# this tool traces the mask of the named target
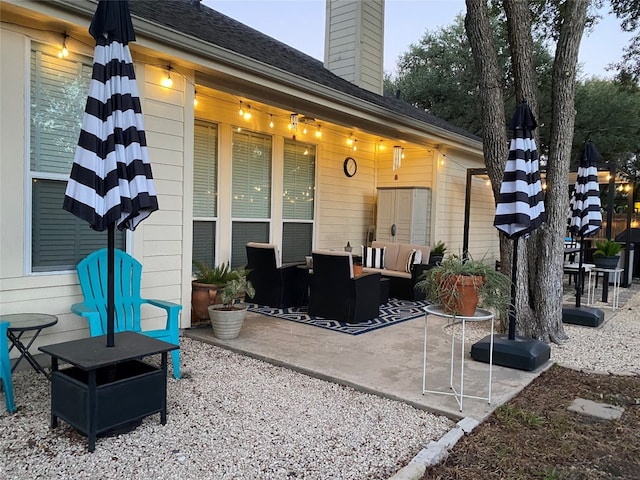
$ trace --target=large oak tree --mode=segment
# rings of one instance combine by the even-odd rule
[[[574,100],[578,53],[586,18],[589,0],[568,0],[559,3],[557,23],[560,27],[553,64],[552,85],[552,112],[550,122],[549,159],[547,165],[547,183],[546,200],[547,222],[524,242],[521,241],[517,260],[517,287],[516,297],[517,329],[519,334],[553,342],[562,343],[568,339],[562,324],[562,276],[563,250],[569,200],[566,181],[569,171],[575,116]],[[500,75],[487,0],[466,0],[467,10],[465,24],[478,75],[485,159],[496,197],[501,182],[508,151],[504,100],[500,82]],[[537,116],[538,94],[532,58],[533,47],[532,20],[528,0],[505,0],[502,4],[506,16],[516,99],[528,101],[533,112]],[[502,238],[502,265],[511,266],[512,243]]]

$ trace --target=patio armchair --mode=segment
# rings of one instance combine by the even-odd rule
[[[278,308],[284,308],[299,305],[304,296],[303,288],[305,272],[296,265],[281,266],[279,252],[277,246],[273,244],[250,242],[246,245],[247,263],[246,269],[248,269],[247,280],[251,282],[255,290],[255,297],[246,300],[256,304]]]
[[[182,306],[175,303],[153,299],[145,299],[140,296],[142,265],[130,255],[116,248],[115,253],[114,280],[115,291],[114,298],[114,332],[132,331],[179,346],[179,316]],[[85,302],[71,305],[71,311],[87,319],[91,336],[107,335],[107,248],[96,251],[84,258],[77,266],[78,276]],[[148,305],[162,309],[166,318],[163,328],[155,329],[142,329],[141,320],[141,305]],[[179,348],[171,351],[174,378],[180,378],[180,365]]]
[[[334,251],[313,251],[312,255],[313,259],[313,273],[310,277],[309,310],[310,315],[351,323],[360,323],[377,317],[379,313],[381,273],[370,273],[354,276],[353,271],[353,262],[351,253]]]

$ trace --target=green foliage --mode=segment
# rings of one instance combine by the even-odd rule
[[[394,96],[399,89],[402,99],[476,135],[480,135],[483,127],[480,115],[480,105],[476,69],[464,26],[464,17],[459,15],[453,24],[435,31],[427,31],[418,43],[410,45],[409,51],[400,56],[398,63],[398,79],[385,78],[385,95]],[[506,23],[495,17],[492,21],[493,30],[496,34],[496,45],[498,53],[498,67],[502,74],[501,84],[506,100],[505,110],[508,119],[512,114],[516,103],[513,94],[513,75],[507,38]],[[541,92],[539,108],[542,118],[550,118],[551,79],[552,57],[541,40],[534,42],[534,60],[539,87]],[[543,139],[548,130],[543,125],[539,125],[538,131]]]
[[[231,270],[229,262],[214,266],[211,266],[193,259],[194,270],[193,273],[197,282],[202,283],[216,285],[225,285],[230,281],[237,278],[238,276],[237,270]]]
[[[243,292],[252,299],[255,294],[255,290],[252,284],[248,281],[246,276],[248,271],[240,267],[231,271],[233,277],[226,283],[222,289],[218,291],[218,295],[222,303],[225,307],[230,307]]]
[[[615,256],[619,254],[623,246],[618,242],[606,239],[601,240],[596,240],[595,244],[597,249],[593,252],[593,255],[598,256]]]
[[[476,70],[464,28],[464,17],[458,16],[453,24],[434,31],[428,31],[398,59],[398,78],[385,77],[385,95],[393,97],[399,89],[402,99],[476,135],[480,135],[483,128],[480,115]],[[618,74],[618,81],[598,79],[577,80],[575,96],[576,116],[571,159],[575,172],[584,141],[591,137],[601,155],[601,165],[611,161],[631,173],[640,172],[640,157],[636,154],[640,149],[640,121],[634,121],[640,117],[640,87],[633,81],[623,82]],[[552,118],[551,93],[553,56],[544,42],[556,37],[561,18],[559,2],[530,1],[534,21],[534,61],[538,92],[538,118],[539,152],[548,154]],[[505,19],[501,4],[492,5],[492,24],[498,56],[498,67],[502,74],[501,84],[505,101],[505,115],[509,120],[515,107],[513,76]],[[597,11],[592,6],[587,19],[587,32],[597,19]],[[637,19],[638,12],[632,9],[626,16]],[[640,66],[640,39],[636,56]],[[627,4],[629,0],[616,0],[621,4]]]
[[[627,170],[631,173],[636,173],[640,171],[636,152],[640,151],[640,90],[626,88],[616,82],[594,78],[577,84],[576,89],[575,105],[577,111],[572,150],[572,170],[576,170],[584,143],[588,139],[592,139],[600,154],[599,165],[614,164]]]
[[[430,253],[434,255],[444,255],[447,249],[446,245],[443,241],[439,241],[431,248]]]
[[[474,260],[470,257],[465,260],[461,255],[450,255],[439,265],[426,271],[416,285],[419,290],[424,291],[429,302],[440,303],[443,292],[454,298],[457,292],[451,289],[450,277],[458,275],[483,277],[482,284],[478,286],[479,306],[494,310],[505,317],[511,302],[511,282],[509,278],[481,260]]]

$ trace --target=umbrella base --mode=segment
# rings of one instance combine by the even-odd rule
[[[594,327],[598,327],[604,322],[604,312],[601,310],[596,308],[588,307],[563,306],[562,311],[562,317],[563,323]]]
[[[530,371],[536,370],[547,362],[550,358],[550,346],[544,342],[534,339],[529,338],[517,337],[513,340],[509,340],[508,335],[494,335],[493,364],[521,370]],[[473,344],[471,350],[471,357],[475,360],[489,364],[490,348],[490,335]]]

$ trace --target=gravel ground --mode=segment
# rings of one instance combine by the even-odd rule
[[[436,440],[453,427],[453,421],[393,401],[362,393],[183,337],[181,341],[182,380],[168,380],[168,420],[165,426],[159,425],[159,415],[151,415],[132,433],[97,440],[95,453],[87,453],[86,438],[62,421],[56,430],[49,429],[50,385],[32,370],[14,373],[14,387],[18,411],[10,415],[0,408],[0,479],[17,479],[263,479],[387,479],[413,458],[430,440]]]
[[[616,374],[635,375],[640,375],[640,291],[636,291],[630,299],[619,309],[614,312],[600,327],[596,328],[565,324],[564,328],[570,339],[565,345],[552,345],[551,354],[551,360],[563,366],[582,370]],[[594,304],[599,308],[603,308],[601,304]]]
[[[313,378],[186,338],[181,338],[182,379],[177,381],[170,377],[168,381],[168,423],[161,427],[157,414],[145,419],[139,427],[129,434],[98,439],[94,454],[86,451],[86,438],[64,422],[55,430],[49,429],[50,385],[31,369],[14,373],[14,387],[18,411],[10,415],[0,407],[0,478],[4,480],[61,479],[200,479],[387,479],[409,461],[431,440],[437,440],[455,425],[452,421],[399,403]],[[571,339],[565,345],[552,345],[552,361],[572,368],[620,374],[640,374],[640,292],[636,292],[631,299],[599,328],[564,325]],[[477,337],[481,338],[487,333],[478,325]]]

